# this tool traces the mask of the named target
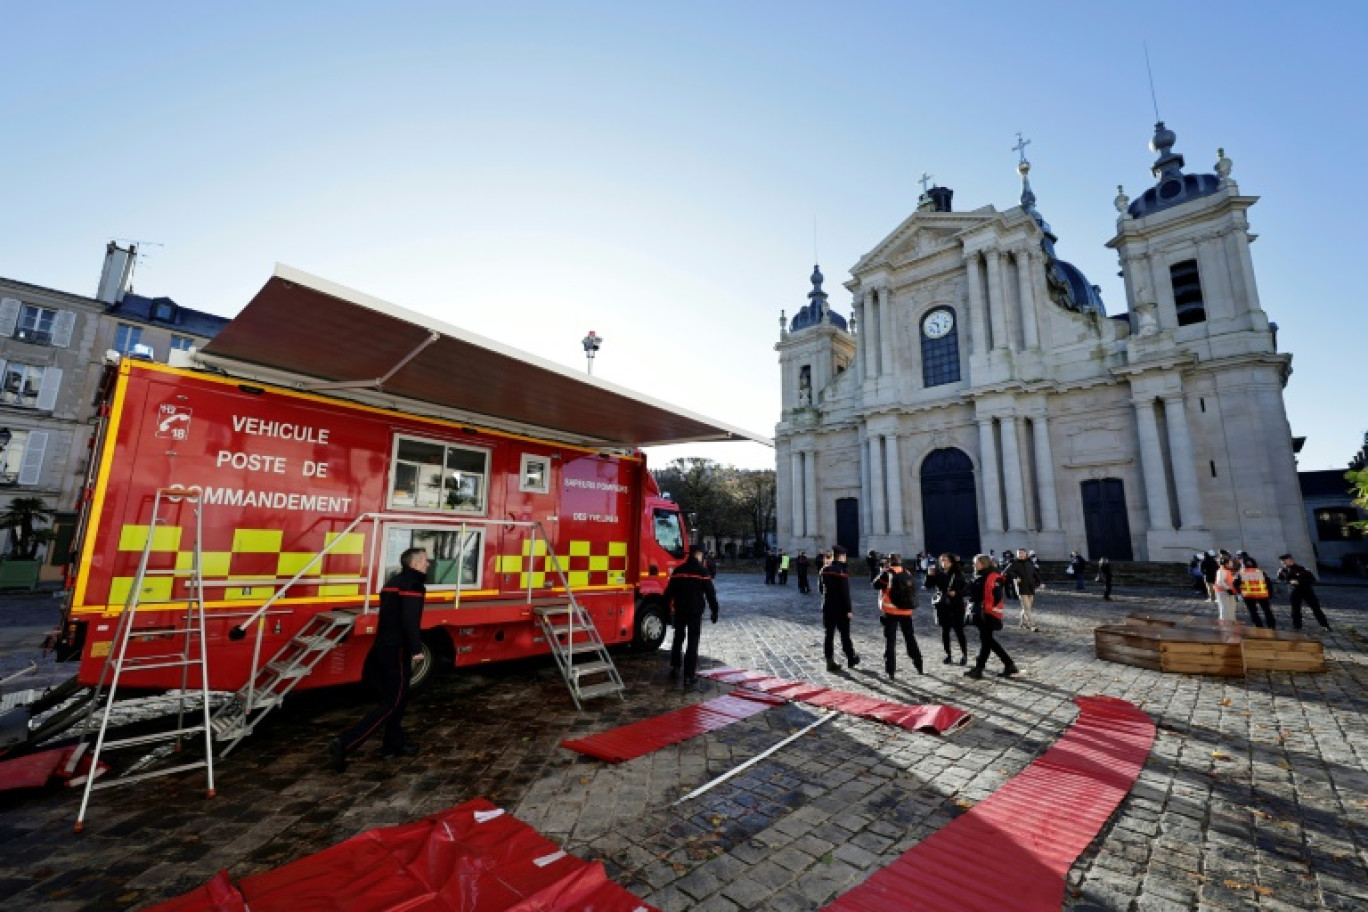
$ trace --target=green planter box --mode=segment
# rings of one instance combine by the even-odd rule
[[[20,560],[6,559],[0,562],[0,589],[25,588],[31,590],[36,589],[41,569],[41,562],[37,560]]]

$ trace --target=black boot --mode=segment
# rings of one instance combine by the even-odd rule
[[[983,671],[977,667],[973,667],[964,673],[965,676],[973,679],[978,680],[983,678]]]
[[[340,737],[334,737],[327,744],[327,766],[333,773],[343,773],[346,768],[345,748]]]
[[[826,665],[826,670],[829,672],[839,672],[842,668],[831,659],[828,659]]]

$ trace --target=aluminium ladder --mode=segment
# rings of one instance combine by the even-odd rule
[[[280,705],[284,698],[299,682],[310,674],[318,663],[341,642],[352,629],[356,618],[356,612],[338,609],[313,615],[303,628],[265,664],[261,666],[233,698],[215,712],[211,723],[215,739],[231,741],[222,751],[225,756],[250,734],[271,710]]]
[[[535,607],[533,611],[539,623],[577,709],[583,709],[583,701],[608,694],[617,694],[622,700],[625,685],[589,613],[576,599],[566,577],[559,559],[547,540],[547,554],[566,594],[567,603]],[[541,531],[539,523],[535,530]]]
[[[203,504],[199,490],[170,487],[157,489],[153,502],[152,515],[138,567],[116,630],[111,655],[104,665],[90,707],[93,714],[108,672],[112,673],[75,827],[76,834],[83,831],[86,812],[93,789],[123,785],[184,771],[206,768],[208,798],[215,796],[208,682],[208,665],[202,568]],[[159,528],[169,525],[162,515],[163,503],[171,504],[177,513],[188,507],[193,514],[193,545],[185,626],[179,629],[173,625],[136,628],[136,619],[153,543]],[[169,731],[111,739],[106,737],[121,678],[143,671],[176,667],[183,670],[175,726]],[[117,778],[97,781],[101,753],[107,750],[173,741],[172,749],[179,754],[184,739],[203,732],[205,757],[160,769],[129,773]],[[181,651],[151,656],[128,656],[128,645],[132,637],[171,636],[182,634]],[[186,712],[191,701],[189,682],[191,668],[199,669],[199,698],[202,721],[187,725]],[[89,714],[82,732],[82,747],[91,727]]]

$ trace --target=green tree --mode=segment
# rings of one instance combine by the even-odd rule
[[[762,548],[769,533],[775,531],[776,513],[776,472],[771,469],[758,470],[738,470],[733,483],[737,507],[747,524],[747,532],[754,546]]]
[[[7,510],[0,514],[0,528],[11,529],[11,545],[9,558],[20,560],[31,560],[35,558],[39,547],[53,538],[53,531],[39,526],[49,524],[55,515],[41,497],[20,497],[12,499]]]
[[[1361,510],[1368,512],[1368,431],[1364,435],[1364,444],[1351,460],[1349,464],[1349,471],[1345,473],[1345,477],[1350,483],[1355,505]],[[1354,522],[1350,524],[1353,528],[1368,531],[1368,520]]]

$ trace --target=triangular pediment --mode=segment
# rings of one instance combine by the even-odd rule
[[[935,252],[962,233],[977,228],[1001,215],[993,206],[986,206],[972,212],[957,213],[915,212],[859,260],[851,270],[853,276],[875,268],[900,265]]]

